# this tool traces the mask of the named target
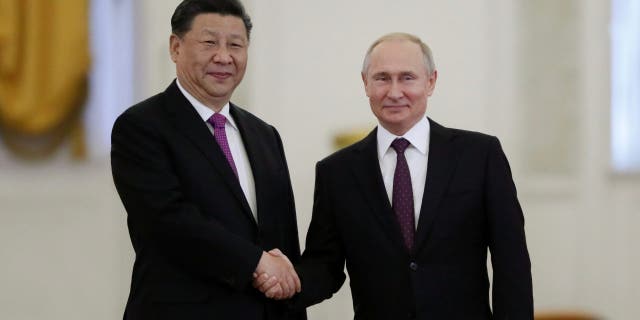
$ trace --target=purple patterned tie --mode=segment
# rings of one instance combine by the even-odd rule
[[[227,120],[225,116],[219,113],[213,113],[215,114],[206,121],[214,127],[214,136],[216,141],[220,147],[224,154],[228,162],[236,177],[238,177],[238,174],[228,142],[225,129],[225,124]]]
[[[398,138],[392,142],[391,146],[394,148],[397,154],[397,162],[394,174],[392,201],[392,206],[401,229],[405,246],[411,252],[413,248],[415,229],[414,204],[411,179],[409,168],[404,153],[405,149],[410,145],[409,141],[403,138]]]

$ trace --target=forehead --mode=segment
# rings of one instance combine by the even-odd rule
[[[384,72],[392,73],[401,72],[412,72],[425,71],[426,67],[424,61],[424,56],[419,45],[408,40],[401,39],[395,40],[385,41],[377,45],[370,54],[369,74]]]
[[[215,13],[202,13],[195,16],[192,22],[191,28],[187,34],[202,35],[211,34],[221,36],[239,37],[246,40],[246,29],[243,20],[238,17],[230,15],[222,15]]]

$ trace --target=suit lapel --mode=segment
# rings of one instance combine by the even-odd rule
[[[233,117],[240,132],[251,168],[253,174],[257,207],[256,215],[259,221],[264,222],[265,217],[260,215],[260,208],[265,209],[265,200],[264,198],[265,192],[260,192],[269,186],[269,179],[268,175],[269,171],[265,166],[265,162],[257,159],[263,159],[269,155],[274,150],[266,150],[260,143],[260,134],[256,130],[247,117],[245,111],[230,103],[230,113]]]
[[[228,163],[222,151],[215,141],[206,124],[182,94],[174,81],[166,90],[167,102],[166,108],[175,120],[178,131],[185,135],[203,154],[209,161],[222,178],[237,199],[241,203],[245,213],[251,220],[255,222],[251,213],[251,210],[245,197],[238,180]]]
[[[362,193],[370,207],[373,214],[387,234],[390,240],[402,250],[406,250],[403,241],[400,228],[390,205],[380,169],[377,151],[377,129],[374,129],[367,137],[362,140],[355,150],[355,158],[352,164],[353,171]]]
[[[444,194],[450,181],[451,176],[457,162],[457,156],[454,150],[451,140],[452,136],[449,130],[429,119],[430,123],[430,138],[426,181],[415,240],[415,253],[419,251],[430,233],[435,218],[437,214],[438,205]]]

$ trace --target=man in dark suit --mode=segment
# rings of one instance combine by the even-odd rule
[[[297,262],[300,255],[293,195],[282,143],[276,129],[228,101],[245,73],[251,21],[238,0],[185,0],[176,9],[171,19],[170,54],[176,65],[177,79],[164,91],[128,109],[117,119],[112,132],[112,170],[115,185],[128,214],[127,220],[132,244],[136,254],[130,294],[124,315],[126,319],[306,319],[306,312],[290,312],[283,303],[269,299],[250,285],[255,273],[276,281],[279,294],[289,296],[300,290],[299,279],[290,261]]]
[[[380,125],[364,139],[324,159],[317,164],[313,215],[302,260],[296,267],[302,282],[302,292],[293,299],[298,306],[307,306],[331,297],[343,284],[345,277],[343,270],[346,261],[356,319],[428,319],[432,320],[517,319],[533,319],[532,284],[528,251],[526,246],[523,217],[508,163],[497,138],[479,133],[446,128],[425,117],[428,99],[434,91],[437,76],[430,49],[418,38],[407,33],[388,34],[375,42],[368,51],[363,66],[362,77],[372,110]],[[493,299],[490,307],[487,250],[490,249],[493,272]],[[266,293],[271,288],[270,280],[258,280],[253,284]]]

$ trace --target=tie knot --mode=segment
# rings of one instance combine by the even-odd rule
[[[214,115],[209,118],[208,121],[210,124],[214,126],[214,128],[224,128],[226,121],[227,120],[225,116],[219,113],[214,113]]]
[[[398,154],[402,154],[410,144],[410,142],[404,138],[398,138],[393,141],[391,145],[395,150]]]

